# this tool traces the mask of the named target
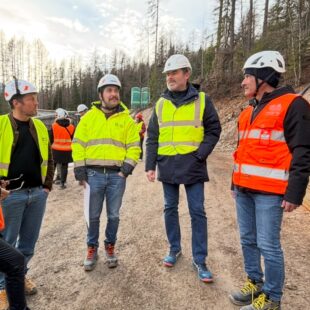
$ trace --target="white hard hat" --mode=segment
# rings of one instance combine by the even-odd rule
[[[259,69],[268,67],[273,69],[277,72],[280,73],[284,73],[285,71],[285,62],[283,56],[277,51],[263,51],[255,54],[249,57],[245,63],[243,67],[243,70],[250,68],[254,68]]]
[[[4,91],[4,96],[6,101],[10,101],[13,96],[16,95],[23,95],[33,93],[37,93],[37,90],[35,86],[27,81],[18,79],[15,79],[6,84]]]
[[[166,73],[166,72],[184,68],[189,68],[191,71],[192,69],[191,65],[187,57],[181,54],[176,54],[169,57],[166,62],[165,65],[164,69],[162,73]]]
[[[88,107],[84,104],[80,104],[79,106],[78,104],[77,111],[79,113],[89,110],[88,109]]]
[[[110,85],[114,85],[119,87],[120,88],[121,88],[121,84],[120,81],[117,76],[116,76],[112,74],[105,74],[100,80],[97,87],[98,92],[100,88],[104,86]]]
[[[55,111],[56,115],[56,118],[59,119],[64,119],[68,117],[68,113],[65,109],[61,108],[57,108]]]

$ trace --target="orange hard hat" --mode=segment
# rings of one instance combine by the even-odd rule
[[[137,113],[135,117],[138,119],[143,119],[143,115],[141,113]]]

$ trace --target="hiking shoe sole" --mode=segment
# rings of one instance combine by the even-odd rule
[[[108,268],[116,268],[118,265],[118,260],[116,259],[107,259],[107,262]]]
[[[163,265],[166,267],[170,268],[175,266],[179,258],[182,254],[182,252],[180,251],[176,253],[175,252],[175,256],[169,255],[166,256],[163,261]]]
[[[229,295],[229,299],[234,305],[243,306],[249,305],[253,302],[251,300],[249,301],[244,301],[244,302],[234,299],[235,298],[231,295]]]

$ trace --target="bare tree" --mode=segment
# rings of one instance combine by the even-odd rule
[[[154,30],[151,34],[155,35],[155,39],[154,60],[155,64],[157,64],[157,50],[158,44],[159,24],[159,0],[148,0],[148,14],[150,18],[151,21],[151,25],[154,25]]]
[[[264,37],[267,33],[268,29],[268,20],[269,4],[269,0],[265,0],[264,16],[263,29],[263,35]]]

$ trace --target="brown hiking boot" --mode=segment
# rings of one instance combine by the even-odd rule
[[[118,260],[115,254],[115,246],[113,244],[107,243],[105,245],[106,256],[107,260],[108,268],[113,268],[117,267],[118,263]]]
[[[25,278],[25,294],[28,295],[33,295],[37,293],[37,288],[35,284],[30,278],[26,277]]]
[[[86,271],[90,271],[94,269],[98,258],[97,251],[97,247],[93,246],[88,246],[87,253],[87,255],[84,261],[84,270]]]
[[[9,309],[9,305],[6,291],[5,289],[1,289],[0,292],[0,310],[7,310]]]

